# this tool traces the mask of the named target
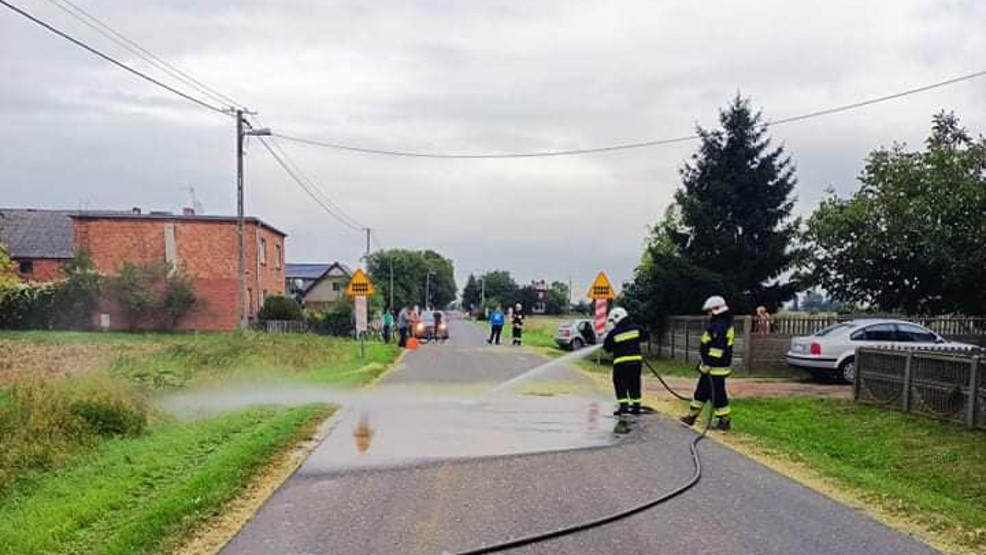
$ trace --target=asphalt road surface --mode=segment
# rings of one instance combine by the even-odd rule
[[[658,414],[640,418],[631,434],[616,434],[609,391],[596,391],[578,372],[562,364],[549,367],[502,395],[484,396],[491,387],[546,362],[543,358],[509,346],[487,347],[479,328],[467,322],[451,321],[452,341],[441,345],[426,345],[411,354],[379,387],[379,401],[346,408],[328,438],[223,550],[224,555],[267,554],[448,554],[587,520],[650,500],[688,480],[693,470],[687,447],[695,433]],[[510,551],[514,554],[829,554],[906,555],[938,552],[711,441],[699,444],[705,473],[700,483],[686,494],[656,508],[602,528]]]

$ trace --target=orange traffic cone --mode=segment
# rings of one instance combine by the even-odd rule
[[[412,337],[412,338],[408,339],[406,345],[407,349],[412,351],[417,349],[418,347],[418,341],[416,338]]]

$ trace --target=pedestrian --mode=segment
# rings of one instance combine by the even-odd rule
[[[758,306],[756,310],[756,314],[754,319],[756,332],[759,334],[769,334],[772,332],[773,324],[773,320],[765,306]]]
[[[389,344],[391,341],[394,321],[394,317],[390,307],[387,307],[382,316],[382,324],[383,338],[385,343]]]
[[[397,323],[399,335],[399,347],[404,348],[406,347],[408,336],[408,327],[410,324],[410,320],[408,308],[405,306],[398,312]]]
[[[701,373],[690,406],[689,413],[680,419],[684,424],[693,425],[700,414],[705,403],[712,400],[713,414],[717,418],[716,429],[726,431],[731,428],[731,411],[724,381],[732,373],[730,368],[735,340],[735,331],[731,314],[724,298],[720,296],[711,296],[704,302],[703,309],[710,319],[700,339],[700,351],[701,361],[699,367]]]
[[[521,304],[517,302],[512,314],[512,344],[519,347],[522,343],[522,335],[525,318]]]
[[[486,343],[499,345],[502,330],[505,323],[505,316],[498,305],[490,315],[489,320],[491,328],[490,336]]]
[[[610,330],[604,340],[603,349],[613,354],[613,381],[618,407],[614,414],[618,416],[628,413],[640,415],[641,403],[641,373],[643,358],[640,345],[650,337],[646,329],[631,322],[625,309],[617,306],[610,314],[608,318]]]

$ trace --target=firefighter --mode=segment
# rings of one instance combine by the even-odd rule
[[[512,344],[519,347],[522,343],[523,326],[525,322],[525,317],[521,303],[517,303],[512,315]]]
[[[641,342],[648,340],[648,331],[629,321],[627,310],[617,306],[609,315],[608,320],[610,331],[604,339],[603,348],[608,352],[613,353],[613,380],[616,397],[619,405],[614,415],[619,416],[627,413],[640,414],[641,406],[641,371],[643,359],[641,352]]]
[[[690,407],[689,413],[679,420],[690,426],[694,424],[700,414],[705,402],[713,400],[713,413],[717,420],[715,428],[727,432],[731,427],[731,411],[724,381],[731,373],[731,365],[735,334],[733,319],[725,300],[720,296],[711,296],[704,302],[703,309],[710,319],[702,335],[700,349],[701,361],[699,369],[701,373]]]

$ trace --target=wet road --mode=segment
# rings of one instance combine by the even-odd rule
[[[687,446],[694,433],[660,416],[642,417],[633,435],[617,437],[610,431],[616,421],[609,415],[608,392],[594,390],[591,383],[571,368],[556,366],[510,394],[473,403],[484,390],[544,362],[543,358],[509,347],[486,347],[478,328],[463,322],[452,322],[453,341],[444,345],[429,345],[412,354],[379,386],[385,399],[397,392],[426,402],[416,405],[395,405],[393,411],[374,403],[347,409],[328,438],[222,552],[227,555],[271,553],[294,554],[436,554],[461,550],[589,519],[645,501],[686,481],[692,471]],[[610,526],[516,550],[509,553],[730,554],[928,554],[936,552],[711,441],[701,445],[705,476],[691,492],[662,506]]]

